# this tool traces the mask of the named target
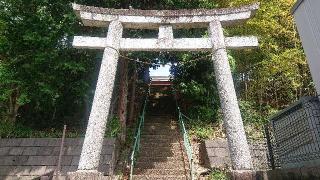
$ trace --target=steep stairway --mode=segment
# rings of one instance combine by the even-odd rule
[[[177,122],[173,119],[173,116],[169,115],[154,115],[146,118],[144,127],[142,132],[141,139],[141,147],[139,155],[136,164],[134,168],[134,174],[133,179],[140,180],[184,180],[188,179],[188,175],[189,171],[188,168],[187,159],[184,152],[182,139],[179,130],[179,126]]]

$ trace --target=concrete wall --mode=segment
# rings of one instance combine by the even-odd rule
[[[210,168],[226,168],[231,167],[231,161],[229,155],[228,145],[226,139],[216,139],[214,140],[207,140],[201,144],[200,149],[200,159],[201,163]],[[249,141],[250,149],[253,161],[254,169],[257,170],[262,170],[269,169],[267,154],[268,150],[267,151],[267,146],[265,141]]]
[[[45,175],[54,171],[57,165],[60,148],[61,139],[57,138],[29,138],[25,139],[21,138],[17,139],[0,139],[0,179],[18,179],[19,176],[21,179],[36,178]],[[83,140],[82,138],[66,138],[65,143],[62,160],[61,169],[62,176],[65,176],[68,171],[76,171],[79,161]],[[118,152],[118,147],[116,139],[104,139],[103,148],[100,161],[99,171],[103,172],[107,175],[113,174],[114,167]]]
[[[296,5],[293,10],[293,12],[297,26],[307,58],[308,62],[311,72],[314,83],[315,83],[318,94],[320,95],[320,75],[319,71],[320,67],[320,13],[319,9],[320,5],[320,0],[298,0]]]

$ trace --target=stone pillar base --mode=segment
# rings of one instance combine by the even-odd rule
[[[231,180],[268,180],[268,177],[266,172],[265,171],[261,171],[245,170],[234,170],[229,172],[229,176]]]
[[[72,172],[68,172],[68,174],[67,179],[70,180],[106,180],[109,178],[105,176],[104,177],[103,173],[97,171],[83,170],[77,170],[79,171]]]

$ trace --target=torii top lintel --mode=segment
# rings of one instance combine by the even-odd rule
[[[106,27],[111,21],[116,20],[120,21],[125,28],[144,29],[157,29],[161,25],[165,24],[172,25],[173,28],[204,28],[208,27],[209,22],[215,20],[219,20],[223,26],[228,26],[241,23],[251,18],[255,13],[259,7],[259,3],[255,3],[250,5],[237,8],[209,9],[177,10],[149,10],[127,9],[118,9],[102,8],[90,6],[86,6],[77,4],[73,4],[73,8],[76,13],[82,20],[85,26]]]

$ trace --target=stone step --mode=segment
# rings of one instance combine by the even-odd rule
[[[149,147],[160,148],[158,147],[168,148],[172,147],[173,148],[177,148],[181,146],[179,142],[172,143],[164,142],[166,143],[153,142],[149,143],[151,142],[147,142],[141,141],[140,145],[142,145],[139,147]]]
[[[146,126],[148,127],[144,127],[142,131],[143,132],[165,132],[164,134],[170,133],[179,132],[180,129],[177,127],[169,126],[171,127],[167,126],[169,127],[164,127]]]
[[[155,116],[151,115],[147,115],[146,118],[148,120],[162,120],[166,119],[175,120],[176,118],[176,117],[168,115],[157,115]]]
[[[51,177],[53,176],[27,176],[13,175],[10,175],[6,176],[0,176],[0,180],[39,180],[37,179],[46,180],[52,180],[50,179],[59,180],[67,180],[67,177],[66,176],[62,176],[62,175]],[[115,179],[109,176],[102,176],[104,177],[100,177],[99,180],[112,180]]]
[[[144,119],[149,120],[170,120],[175,121],[178,119],[174,116],[170,116],[156,115],[152,116],[154,115],[150,114],[144,117],[146,118]]]
[[[182,152],[180,151],[162,151],[164,152],[150,151],[151,152],[147,151],[140,151],[139,156],[140,154],[140,158],[141,156],[150,157],[170,157],[181,156],[182,158]]]
[[[165,139],[163,140],[170,139],[174,139],[178,140],[182,139],[178,136],[174,136],[174,134],[160,134],[162,135],[156,134],[145,134],[141,135],[141,138],[146,139],[158,139],[156,140]]]
[[[173,152],[182,151],[182,148],[180,146],[168,147],[155,147],[157,148],[150,146],[141,146],[140,151],[141,152],[150,152],[155,153],[160,152],[158,153],[165,152]]]
[[[143,130],[142,135],[160,135],[164,136],[165,135],[176,136],[180,136],[180,133],[176,130],[146,130],[148,131],[144,131]]]
[[[174,128],[178,126],[178,125],[177,123],[165,122],[160,123],[162,122],[145,122],[144,125],[144,127],[149,127],[162,128],[160,129],[167,128]]]
[[[177,160],[173,161],[154,162],[148,161],[149,162],[141,161],[136,162],[135,167],[135,168],[148,169],[165,169],[184,168],[186,165],[183,160]]]
[[[186,162],[188,161],[186,157],[180,156],[175,156],[171,157],[173,156],[167,157],[169,156],[164,157],[154,156],[142,156],[140,155],[137,160],[137,161],[142,162],[165,162],[182,161]]]
[[[187,180],[186,176],[182,175],[176,176],[178,175],[171,176],[173,175],[148,175],[150,176],[144,175],[133,175],[133,180]]]
[[[176,135],[176,134],[141,134],[141,138],[146,139],[155,140],[153,139],[160,140],[168,140],[168,141],[173,139],[178,140],[179,140],[181,139],[180,134]]]
[[[159,115],[151,116],[153,115],[148,115],[144,118],[147,120],[170,120],[175,121],[178,119],[174,116],[167,116]]]
[[[157,143],[164,144],[162,145],[168,146],[173,143],[178,143],[182,140],[178,138],[159,139],[153,138],[149,138],[141,137],[141,143],[147,144],[148,143],[153,143],[151,144]]]
[[[177,169],[179,168],[171,169],[148,169],[134,168],[134,175],[177,175],[179,176],[186,175],[187,171],[183,168]]]

